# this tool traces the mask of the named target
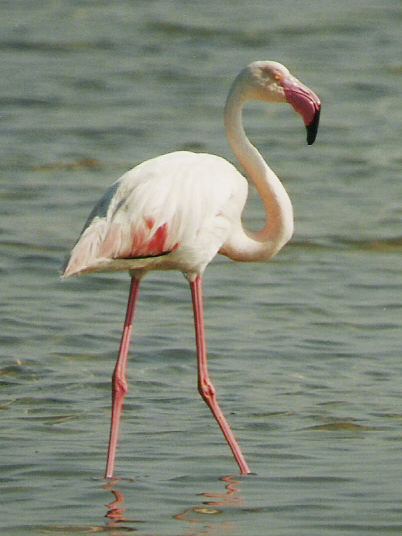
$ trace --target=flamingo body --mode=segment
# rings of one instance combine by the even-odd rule
[[[248,193],[248,182],[231,163],[218,156],[179,151],[148,160],[128,171],[109,188],[91,212],[65,267],[64,277],[96,272],[113,271],[128,271],[132,277],[123,332],[112,381],[112,413],[106,473],[109,479],[113,474],[123,402],[128,390],[127,379],[128,352],[141,279],[148,271],[176,269],[182,271],[189,281],[192,298],[197,352],[198,390],[214,416],[230,448],[242,474],[249,474],[250,470],[233,433],[217,401],[216,392],[208,373],[202,290],[202,276],[207,265],[218,252],[236,261],[265,261],[270,259],[288,242],[293,232],[293,210],[288,194],[280,181],[245,135],[242,122],[242,107],[249,100],[260,100],[275,103],[289,103],[302,117],[307,129],[307,143],[312,144],[316,137],[320,111],[320,100],[314,93],[289,73],[288,69],[277,62],[254,62],[241,71],[233,83],[226,102],[224,118],[229,143],[243,168],[259,194],[265,208],[265,225],[259,232],[252,232],[243,228],[241,217]]]
[[[240,225],[241,214],[247,197],[247,180],[226,160],[218,156],[180,151],[160,156],[144,162],[127,172],[110,187],[94,208],[72,252],[64,273],[65,277],[89,272],[130,270],[177,269],[187,274],[202,273],[206,266]]]

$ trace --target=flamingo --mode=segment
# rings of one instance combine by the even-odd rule
[[[198,370],[198,391],[214,416],[232,452],[242,475],[250,474],[250,470],[238,443],[217,401],[216,391],[208,373],[207,350],[205,336],[202,284],[204,270],[218,252],[235,261],[268,261],[289,241],[293,233],[293,209],[288,194],[278,178],[246,136],[242,122],[242,108],[247,101],[254,100],[276,103],[289,103],[302,117],[307,130],[307,142],[310,146],[316,139],[321,105],[317,95],[293,76],[285,66],[275,61],[255,61],[243,69],[235,79],[229,91],[224,110],[224,120],[228,141],[238,160],[259,194],[264,206],[266,219],[264,227],[259,232],[251,232],[243,227],[241,217],[248,193],[248,181],[232,164],[219,156],[182,151],[173,152],[147,160],[122,175],[105,193],[92,210],[64,268],[63,278],[95,272],[128,271],[131,277],[129,296],[120,347],[112,378],[112,406],[110,431],[105,478],[113,478],[120,423],[124,399],[128,391],[127,376],[127,361],[135,311],[142,279],[150,270],[180,270],[189,282],[192,297]]]

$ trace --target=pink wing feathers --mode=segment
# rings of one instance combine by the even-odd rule
[[[170,222],[166,221],[160,224],[151,216],[144,214],[130,219],[129,209],[124,208],[124,202],[109,215],[110,205],[106,215],[93,211],[89,220],[72,252],[64,273],[64,276],[95,270],[97,266],[111,260],[122,259],[134,259],[164,255],[178,248],[178,244],[169,232]],[[106,197],[110,197],[109,190],[102,199],[103,203]],[[99,207],[102,208],[102,203],[98,203]]]
[[[156,228],[155,221],[151,218],[145,218],[141,228],[133,226],[126,231],[117,223],[111,223],[108,231],[99,249],[99,256],[105,258],[114,258],[127,259],[154,256],[165,254],[171,250],[167,249],[168,235],[168,224],[166,223]]]

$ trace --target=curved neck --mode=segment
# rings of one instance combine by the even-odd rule
[[[236,79],[233,85],[226,102],[224,119],[228,140],[235,155],[245,171],[247,176],[254,184],[261,198],[265,209],[266,218],[265,227],[256,233],[239,228],[235,242],[225,245],[223,253],[236,260],[265,260],[271,258],[283,247],[293,234],[293,211],[290,199],[285,189],[276,175],[268,166],[259,152],[251,143],[244,132],[242,117],[242,110],[246,101],[254,97],[247,94],[247,86],[242,80]]]

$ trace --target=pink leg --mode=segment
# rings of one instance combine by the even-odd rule
[[[105,478],[112,478],[114,470],[114,465],[118,439],[120,423],[124,400],[128,390],[126,375],[127,371],[127,359],[131,336],[136,303],[138,299],[140,280],[132,276],[126,315],[124,325],[118,356],[112,379],[112,408],[111,423],[107,461]]]
[[[198,275],[195,280],[190,282],[193,304],[198,364],[198,389],[203,399],[207,404],[221,429],[240,469],[241,474],[249,474],[250,470],[237,442],[230,427],[217,402],[215,389],[208,375],[207,360],[207,354],[205,337],[203,307],[202,290],[202,278]]]

